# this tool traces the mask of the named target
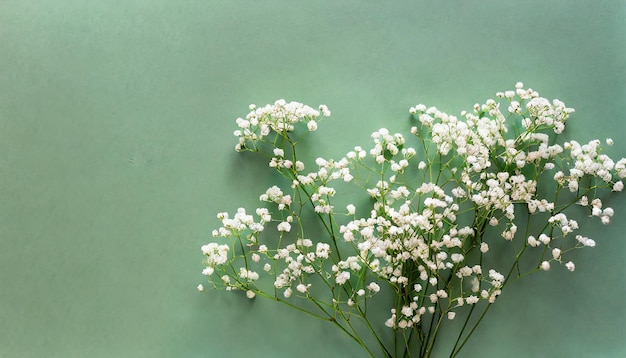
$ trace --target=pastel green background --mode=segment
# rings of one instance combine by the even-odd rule
[[[384,126],[396,131],[407,129],[407,108],[421,102],[455,114],[521,81],[547,97],[557,97],[576,109],[566,134],[581,141],[612,136],[616,143],[609,152],[617,157],[626,156],[626,1],[473,1],[467,0],[431,1],[139,1],[1,0],[0,15],[0,357],[360,357],[362,351],[330,326],[279,305],[225,292],[198,293],[195,286],[203,281],[201,248],[217,225],[216,212],[251,206],[274,178],[263,163],[254,163],[234,154],[234,119],[247,113],[248,103],[265,104],[279,98],[329,106],[333,115],[310,140],[320,157],[339,157],[356,145],[369,145],[369,133]],[[623,196],[610,201],[618,216],[612,225],[584,224],[599,244],[595,248],[574,253],[577,269],[573,274],[560,267],[517,283],[503,294],[462,357],[626,357],[625,306],[626,205]]]

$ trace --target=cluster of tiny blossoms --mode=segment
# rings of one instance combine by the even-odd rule
[[[250,111],[245,118],[237,118],[236,123],[239,128],[233,134],[239,138],[239,142],[236,146],[236,151],[240,151],[245,147],[247,143],[254,143],[262,140],[273,132],[278,133],[290,132],[294,130],[297,123],[301,122],[305,122],[309,131],[315,131],[318,126],[319,117],[330,117],[330,112],[326,105],[321,105],[318,110],[298,102],[293,101],[288,103],[283,99],[278,99],[273,105],[269,104],[262,107],[258,107],[252,103],[249,107]]]
[[[455,319],[461,306],[493,304],[511,279],[523,276],[520,263],[523,254],[531,253],[530,271],[548,271],[553,263],[562,264],[572,272],[576,265],[566,257],[572,249],[595,246],[595,241],[583,234],[576,217],[597,217],[604,225],[610,222],[615,210],[603,204],[601,194],[623,191],[626,174],[626,159],[614,161],[604,153],[599,139],[583,144],[573,140],[562,142],[557,140],[573,110],[558,100],[548,100],[519,82],[514,90],[503,92],[457,117],[421,104],[409,108],[415,124],[410,131],[410,138],[383,128],[372,134],[373,145],[368,149],[358,146],[338,160],[315,158],[312,172],[297,157],[296,142],[290,135],[299,123],[313,132],[321,119],[331,114],[324,104],[317,110],[300,103],[280,100],[260,108],[252,105],[246,119],[237,119],[237,151],[261,152],[270,159],[269,166],[288,179],[288,187],[272,186],[259,196],[270,207],[259,207],[252,216],[241,207],[232,217],[227,213],[217,214],[222,226],[212,232],[215,241],[203,246],[207,275],[215,287],[245,291],[249,298],[260,295],[293,305],[292,294],[312,301],[317,310],[300,309],[335,323],[370,352],[349,319],[356,314],[371,326],[364,309],[366,301],[383,289],[389,289],[396,297],[385,326],[403,330],[415,329],[424,347],[432,344],[443,319]],[[369,208],[358,208],[359,197],[340,210],[333,205],[340,193],[334,182],[354,183],[372,203]],[[502,245],[510,245],[511,259],[503,267],[501,257],[494,259],[489,254]],[[321,224],[313,225],[301,215],[309,207]],[[269,144],[269,151],[258,144]]]

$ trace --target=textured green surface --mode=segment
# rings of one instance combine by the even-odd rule
[[[321,156],[340,156],[356,144],[368,145],[370,132],[386,125],[392,130],[405,129],[408,107],[421,102],[455,113],[521,81],[548,97],[557,97],[576,109],[567,134],[582,141],[610,136],[617,142],[610,154],[626,155],[626,6],[624,1],[323,1],[135,1],[3,0],[0,5],[0,357],[360,357],[359,348],[324,324],[275,304],[222,292],[199,294],[194,287],[203,281],[200,246],[208,240],[216,212],[252,204],[273,177],[263,174],[264,167],[234,155],[233,119],[246,113],[248,103],[264,104],[280,97],[313,105],[326,103],[334,113],[312,141]],[[607,228],[593,223],[597,248],[576,252],[577,271],[569,273],[561,267],[522,281],[505,292],[463,357],[626,357],[624,325],[626,208],[623,198],[610,202],[620,218]]]

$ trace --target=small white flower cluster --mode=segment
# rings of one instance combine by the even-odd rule
[[[371,134],[371,136],[374,140],[375,145],[369,152],[372,157],[374,157],[377,164],[382,164],[386,162],[388,158],[391,158],[401,153],[403,157],[396,162],[395,160],[390,160],[390,169],[395,172],[402,172],[409,165],[408,160],[412,158],[416,153],[414,148],[402,149],[405,143],[405,139],[403,135],[399,133],[392,135],[389,132],[387,128],[382,128],[378,131]]]
[[[321,264],[329,257],[329,245],[324,243],[317,243],[315,250],[310,249],[313,245],[312,241],[307,239],[300,239],[297,243],[288,245],[283,249],[278,249],[273,259],[276,263],[282,262],[284,267],[280,273],[278,273],[274,281],[274,287],[278,289],[286,288],[283,292],[284,297],[289,298],[292,294],[292,284],[297,281],[296,290],[301,293],[306,293],[311,286],[306,276],[319,272]]]
[[[204,255],[207,256],[207,264],[214,266],[223,264],[227,261],[229,248],[227,245],[219,245],[216,243],[208,243],[210,244],[203,245],[201,249]]]
[[[217,287],[244,291],[249,299],[261,294],[282,302],[296,296],[311,300],[320,311],[312,313],[338,323],[344,331],[351,331],[350,316],[356,315],[368,322],[364,310],[367,300],[386,287],[396,295],[386,326],[396,329],[418,329],[422,339],[429,326],[438,328],[442,318],[457,319],[461,305],[480,305],[486,307],[495,302],[509,282],[522,276],[520,261],[526,252],[535,252],[532,271],[548,271],[554,263],[564,264],[567,270],[574,271],[575,263],[565,260],[571,250],[594,246],[596,241],[576,232],[581,229],[574,208],[582,208],[606,225],[610,222],[615,210],[603,206],[601,194],[623,191],[626,174],[626,159],[614,161],[603,152],[599,139],[582,145],[573,140],[560,144],[556,141],[573,110],[558,100],[549,100],[518,82],[513,90],[496,93],[496,99],[490,99],[457,117],[420,103],[409,110],[416,123],[409,138],[382,128],[372,134],[373,146],[368,150],[358,145],[339,160],[319,158],[307,166],[297,158],[296,141],[289,136],[299,122],[312,132],[322,117],[329,117],[330,111],[323,105],[316,110],[297,102],[277,101],[260,109],[252,105],[246,119],[237,119],[238,150],[262,151],[270,160],[269,166],[289,180],[291,188],[270,187],[258,198],[272,208],[258,208],[254,217],[241,208],[231,217],[226,213],[217,214],[223,226],[213,232],[213,236],[230,242],[231,246],[214,242],[201,247],[206,259],[205,273]],[[374,202],[365,217],[357,216],[357,206],[350,200],[341,214],[334,206],[344,187],[344,183],[352,183]],[[309,208],[321,224],[308,229],[310,218],[303,214]],[[492,248],[509,245],[510,261],[503,266],[503,251]],[[263,230],[269,221],[276,223],[275,230]],[[263,287],[263,275],[270,279],[271,286]],[[406,145],[409,140],[417,141],[414,147]],[[305,173],[305,167],[316,169]]]
[[[260,201],[269,202],[273,202],[278,204],[278,210],[283,210],[291,205],[292,199],[290,195],[284,195],[282,191],[278,186],[274,185],[268,189],[265,193],[260,196]],[[264,221],[269,221],[268,219]]]
[[[265,223],[271,220],[271,216],[266,208],[260,208],[256,210],[256,214],[260,217],[260,221],[255,222],[253,216],[246,213],[245,208],[239,208],[232,219],[227,212],[218,213],[217,217],[221,222],[223,226],[218,229],[212,231],[212,237],[229,237],[234,234],[237,235],[240,233],[249,229],[254,235],[249,236],[249,239],[254,242],[256,241],[255,235],[263,231]]]
[[[564,149],[570,151],[570,157],[574,164],[569,170],[567,174],[562,171],[555,172],[554,179],[561,185],[566,185],[572,193],[579,191],[579,182],[585,175],[598,178],[606,183],[612,182],[615,176],[622,180],[626,175],[625,171],[619,169],[624,165],[624,159],[618,161],[619,166],[608,156],[604,154],[600,154],[600,140],[593,140],[584,145],[580,145],[577,141],[572,140],[564,144]],[[612,190],[620,192],[623,188],[623,182],[620,180],[613,182]]]
[[[271,159],[269,165],[270,167],[279,169],[282,168],[290,169],[294,166],[294,162],[290,160],[285,158],[285,154],[283,149],[279,148],[274,148],[273,152],[274,156]],[[304,171],[304,163],[300,161],[295,161],[295,169],[298,171]]]
[[[277,133],[281,133],[293,131],[297,122],[305,122],[309,131],[316,131],[320,117],[328,117],[332,114],[325,105],[320,105],[318,110],[298,102],[293,101],[288,103],[283,99],[279,99],[272,105],[269,104],[262,107],[258,107],[252,103],[249,107],[250,111],[245,118],[238,118],[236,121],[238,128],[233,134],[239,138],[239,141],[235,148],[238,152],[244,149],[255,149],[256,142],[262,140],[273,132]],[[250,143],[251,147],[246,146]]]

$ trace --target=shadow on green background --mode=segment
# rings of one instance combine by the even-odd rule
[[[198,293],[194,287],[203,281],[200,246],[208,241],[217,212],[252,206],[273,177],[234,153],[234,118],[245,114],[249,103],[265,104],[279,98],[329,106],[334,115],[316,133],[317,156],[338,157],[356,145],[368,145],[370,132],[384,126],[393,131],[407,128],[407,109],[421,101],[455,114],[521,81],[547,97],[557,97],[576,109],[567,134],[581,141],[610,136],[617,142],[609,154],[626,155],[626,89],[626,4],[622,1],[441,2],[411,1],[375,2],[206,1],[7,1],[2,1],[0,15],[0,295],[0,357],[361,357],[357,346],[322,323],[275,304],[222,292]],[[505,292],[462,357],[626,357],[623,324],[626,314],[622,298],[626,296],[623,235],[625,206],[622,199],[610,202],[618,216],[612,226],[589,226],[599,246],[576,253],[577,271],[570,273],[560,267],[518,283]]]

